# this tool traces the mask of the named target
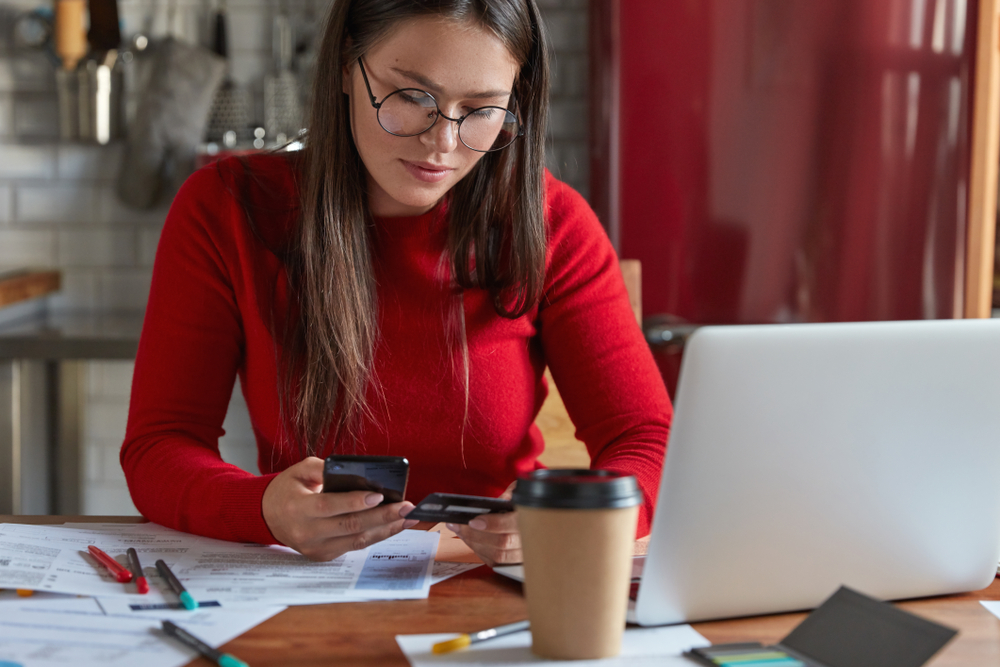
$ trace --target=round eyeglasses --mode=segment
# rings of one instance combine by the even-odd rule
[[[430,130],[440,118],[457,123],[458,136],[463,145],[476,152],[493,152],[507,147],[524,133],[515,113],[507,109],[495,106],[487,106],[474,109],[458,118],[450,118],[442,113],[434,97],[424,90],[413,88],[397,89],[378,102],[372,91],[362,60],[359,56],[358,61],[366,86],[372,107],[377,110],[377,119],[381,127],[390,134],[402,137],[416,136]]]

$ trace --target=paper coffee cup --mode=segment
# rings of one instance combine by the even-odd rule
[[[513,496],[522,543],[524,562],[524,587],[532,635],[532,652],[542,657],[560,659],[594,659],[614,656],[620,652],[627,608],[633,550],[638,513],[642,495],[634,477],[602,470],[539,470],[517,481]]]

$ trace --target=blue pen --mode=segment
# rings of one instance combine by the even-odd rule
[[[180,582],[162,559],[156,561],[155,565],[162,578],[166,581],[169,586],[179,598],[182,605],[188,610],[193,610],[198,608],[198,604]]]
[[[162,620],[162,627],[164,632],[180,641],[221,667],[249,667],[248,664],[229,654],[221,653],[182,628],[167,620]]]

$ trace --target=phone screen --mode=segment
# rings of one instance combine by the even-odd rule
[[[324,469],[324,492],[341,492],[363,490],[378,492],[384,495],[383,504],[403,501],[408,475],[408,461],[402,457],[364,456],[334,455],[326,459]]]

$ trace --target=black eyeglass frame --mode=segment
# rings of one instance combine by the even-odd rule
[[[376,111],[376,117],[382,129],[393,136],[406,137],[417,136],[431,130],[436,124],[439,117],[457,124],[457,134],[462,144],[471,150],[483,153],[496,152],[510,146],[520,137],[524,136],[524,127],[513,110],[491,105],[477,108],[458,118],[451,118],[442,113],[435,97],[427,91],[417,88],[403,88],[395,90],[387,95],[379,103],[373,92],[361,57],[359,55],[358,62],[364,80],[371,105]],[[387,129],[382,123],[378,113],[387,98],[404,91],[413,91],[428,96],[435,104],[436,114],[433,122],[425,129],[413,134],[400,134]],[[461,123],[471,115],[484,109],[496,109],[505,113],[509,113],[514,117],[518,127],[518,131],[506,145],[485,150],[477,149],[470,146],[462,139],[461,130]]]

